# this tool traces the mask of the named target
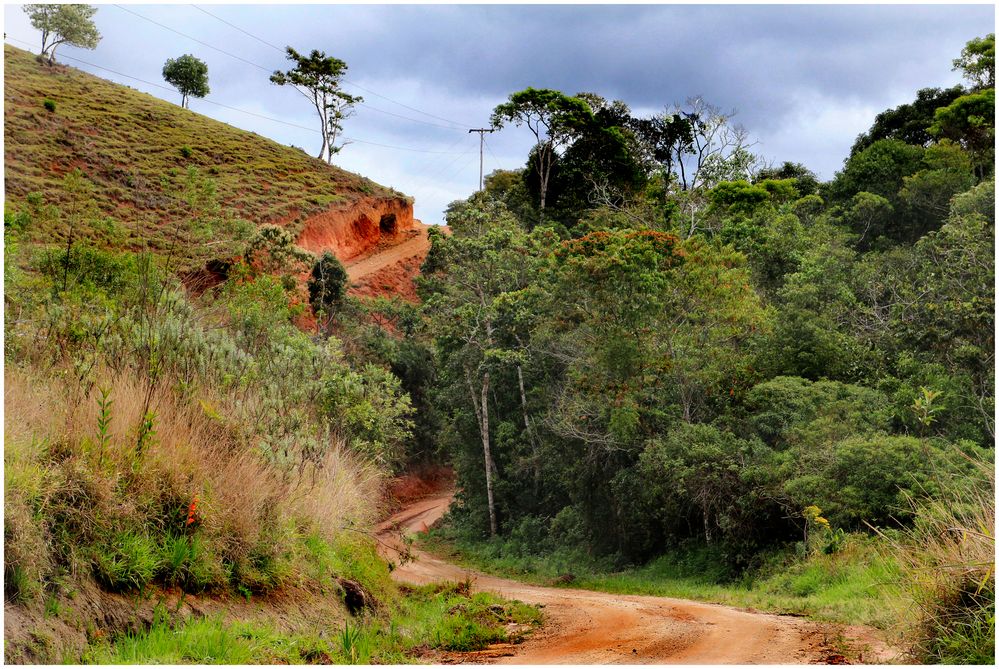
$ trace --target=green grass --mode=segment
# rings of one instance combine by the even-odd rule
[[[473,542],[457,540],[446,532],[438,531],[420,542],[422,548],[456,562],[489,573],[537,584],[585,589],[611,593],[662,596],[697,600],[771,612],[804,615],[819,620],[887,628],[894,623],[901,605],[898,567],[884,559],[877,540],[863,535],[849,535],[842,551],[830,555],[818,554],[801,559],[787,553],[771,555],[765,564],[736,578],[723,567],[713,551],[703,548],[667,554],[640,567],[616,571],[580,553],[567,551],[541,556],[505,556],[501,542]]]
[[[83,657],[83,662],[106,664],[192,663],[205,664],[302,664],[335,663],[341,664],[406,663],[416,661],[425,649],[468,651],[481,649],[491,643],[511,640],[506,629],[507,623],[535,626],[542,620],[538,609],[518,602],[506,602],[486,593],[470,594],[467,584],[447,584],[419,588],[405,592],[391,616],[370,616],[365,620],[351,620],[325,629],[290,633],[260,621],[227,624],[219,616],[175,622],[161,609],[149,629],[92,646]]]
[[[29,52],[5,45],[4,118],[6,196],[9,208],[20,210],[26,207],[29,193],[43,193],[45,203],[65,208],[70,200],[61,180],[66,173],[78,167],[93,185],[98,218],[123,224],[123,237],[107,243],[133,249],[146,244],[155,252],[166,252],[170,244],[173,221],[190,217],[190,207],[179,194],[189,166],[214,180],[221,205],[236,217],[257,224],[288,224],[295,233],[304,219],[337,203],[348,205],[361,197],[402,198],[397,193],[358,175],[331,166],[296,149],[212,119],[144,93],[108,81],[67,66],[50,67],[39,64]],[[31,226],[31,241],[55,242],[63,236],[62,226],[41,216]],[[183,260],[190,261],[200,244],[192,237],[181,245]],[[100,239],[100,233],[91,222],[82,233]],[[215,257],[225,257],[226,248],[214,246]]]

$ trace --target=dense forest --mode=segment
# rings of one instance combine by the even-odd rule
[[[650,118],[635,118],[622,101],[528,88],[495,109],[494,126],[527,126],[539,139],[523,170],[489,174],[483,191],[448,208],[449,234],[437,233],[419,281],[423,317],[413,331],[434,361],[433,374],[407,366],[401,375],[428,396],[415,420],[457,467],[461,501],[450,521],[467,542],[491,540],[494,556],[575,552],[580,562],[597,557],[613,568],[641,564],[667,551],[705,545],[736,574],[778,546],[798,546],[799,553],[836,551],[851,533],[894,532],[921,523],[920,509],[932,499],[970,499],[976,489],[991,498],[994,426],[994,36],[971,41],[956,62],[968,85],[918,91],[913,102],[882,112],[856,141],[836,177],[823,183],[801,163],[765,164],[733,117],[696,98]],[[995,611],[991,584],[983,600]]]

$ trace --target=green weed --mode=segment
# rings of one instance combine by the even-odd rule
[[[151,582],[159,567],[159,553],[155,544],[148,536],[135,532],[128,531],[117,533],[107,541],[96,545],[92,550],[94,575],[104,586],[114,591],[121,591],[133,589],[142,589]]]

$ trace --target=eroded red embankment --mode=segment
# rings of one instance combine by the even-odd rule
[[[362,199],[308,218],[297,241],[298,246],[317,254],[329,250],[342,261],[347,261],[365,253],[380,243],[400,237],[413,227],[413,204],[404,198],[383,199],[370,197]]]

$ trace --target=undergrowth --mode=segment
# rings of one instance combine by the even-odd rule
[[[513,623],[523,631],[540,623],[540,614],[536,608],[517,602],[506,602],[486,593],[471,594],[467,583],[426,586],[406,591],[391,614],[359,620],[348,620],[339,626],[289,633],[265,622],[258,621],[227,624],[218,616],[174,622],[164,610],[159,610],[155,620],[148,630],[128,634],[92,647],[83,658],[85,662],[105,664],[189,663],[208,664],[338,664],[409,663],[422,659],[428,651],[476,651],[496,642],[517,640],[520,631],[511,636],[507,626]]]
[[[486,542],[470,540],[445,528],[433,530],[420,547],[486,572],[544,585],[587,589],[604,592],[685,598],[776,612],[806,615],[820,620],[888,627],[894,619],[885,606],[888,601],[900,597],[897,588],[892,585],[898,576],[898,565],[882,559],[875,540],[860,534],[848,536],[842,549],[834,554],[816,553],[803,560],[793,551],[772,552],[753,570],[737,574],[726,568],[720,550],[713,547],[695,546],[666,553],[644,565],[621,569],[578,550],[565,549],[544,555],[517,555],[517,550],[499,539]]]

